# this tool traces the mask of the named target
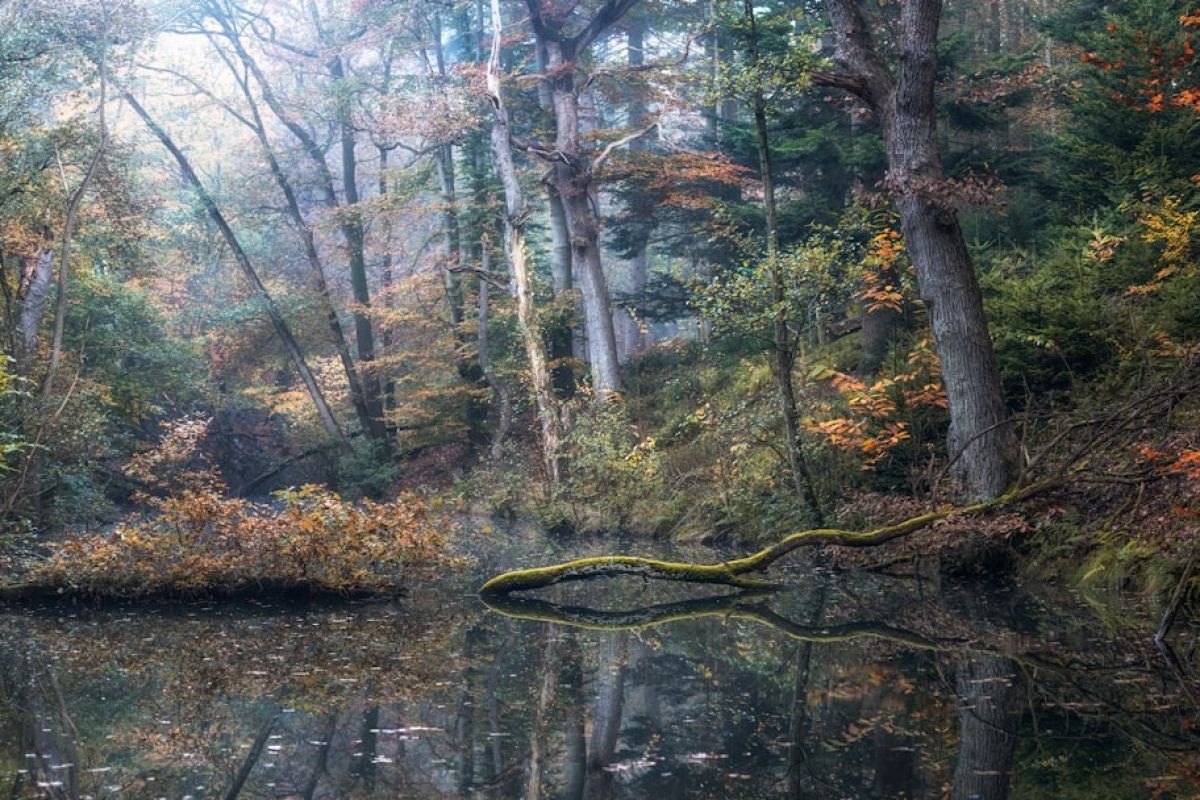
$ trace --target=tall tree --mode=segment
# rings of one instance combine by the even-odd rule
[[[764,89],[761,83],[759,44],[753,0],[744,0],[743,11],[747,32],[748,59],[752,78],[751,97],[763,191],[763,202],[766,221],[766,254],[771,282],[771,299],[774,306],[772,364],[785,422],[786,450],[796,492],[804,501],[819,523],[823,517],[811,474],[804,456],[800,439],[800,418],[793,380],[793,373],[798,351],[798,343],[789,323],[785,276],[781,259],[778,215]]]
[[[514,162],[510,124],[501,89],[500,74],[500,57],[502,34],[499,0],[491,0],[493,31],[492,48],[486,74],[488,96],[493,114],[491,141],[496,167],[505,194],[505,249],[513,279],[518,321],[531,374],[542,437],[543,458],[552,492],[557,486],[560,478],[560,452],[564,428],[560,408],[552,386],[533,296],[531,271],[525,237],[525,228],[528,211]]]
[[[969,498],[990,498],[1004,492],[1013,477],[1016,455],[1014,435],[984,311],[982,294],[954,207],[953,186],[946,178],[939,153],[935,97],[938,34],[942,0],[904,0],[901,7],[899,66],[894,75],[872,35],[867,18],[856,0],[823,0],[831,23],[836,56],[841,72],[812,71],[813,83],[849,91],[870,108],[884,135],[889,172],[886,180],[900,217],[902,232],[916,268],[921,295],[929,316],[943,372],[951,419],[949,449],[957,474]]]
[[[563,206],[571,247],[572,260],[582,296],[593,391],[598,400],[606,399],[621,389],[611,300],[600,251],[598,216],[592,205],[592,189],[597,163],[585,155],[581,147],[579,96],[575,77],[578,61],[597,38],[618,22],[638,0],[607,0],[574,34],[566,30],[575,4],[545,4],[539,0],[526,0],[538,47],[544,49],[546,60],[542,79],[550,84],[556,134],[553,148],[528,147],[552,165],[555,188]]]
[[[287,323],[214,199],[205,187],[189,160],[167,132],[149,114],[128,89],[121,91],[123,98],[174,158],[186,183],[192,188],[207,213],[220,232],[236,261],[258,298],[293,365],[299,374],[314,405],[321,423],[331,438],[343,444],[346,440],[300,347]]]
[[[629,293],[632,298],[640,297],[646,290],[648,279],[650,225],[638,225],[633,228],[630,244],[629,263]],[[644,13],[636,13],[629,16],[626,34],[627,64],[632,75],[645,66],[646,35],[649,27],[649,21]],[[633,130],[645,125],[648,112],[645,93],[636,82],[631,82],[627,91],[627,125]],[[637,353],[643,347],[641,326],[631,308],[623,318],[623,356],[628,357]],[[630,150],[640,151],[645,149],[646,139],[639,138],[630,143]]]
[[[275,116],[297,140],[317,175],[319,193],[326,207],[335,213],[345,246],[354,303],[353,316],[364,400],[370,424],[368,432],[378,451],[385,455],[391,450],[383,413],[383,394],[381,377],[375,366],[375,340],[370,314],[371,299],[366,266],[364,225],[358,185],[357,131],[351,114],[350,77],[341,51],[346,42],[338,40],[334,32],[323,24],[315,4],[307,4],[311,24],[316,41],[316,49],[279,42],[270,31],[269,43],[316,63],[330,82],[335,100],[330,113],[339,141],[342,193],[340,197],[324,149],[315,136],[284,103],[278,91],[244,41],[243,32],[248,29],[258,35],[259,29],[246,21],[260,21],[259,16],[242,8],[230,0],[207,0],[206,9],[248,73],[253,77],[263,100]],[[352,32],[349,37],[361,36],[363,32]]]
[[[258,142],[271,174],[285,200],[288,216],[302,241],[305,256],[313,275],[318,301],[325,315],[348,385],[352,404],[361,428],[370,435],[379,435],[378,430],[374,423],[361,378],[331,293],[324,264],[318,249],[313,227],[306,218],[292,179],[285,170],[269,137],[259,104],[246,71],[238,68],[232,56],[225,51],[214,36],[209,36],[210,42],[242,94],[245,112],[240,111],[222,100],[206,88],[194,83],[194,87],[215,101],[231,116],[250,129]]]

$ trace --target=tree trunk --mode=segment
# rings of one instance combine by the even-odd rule
[[[492,0],[493,44],[487,70],[487,85],[493,112],[491,140],[497,171],[504,189],[506,205],[505,247],[515,286],[517,317],[528,360],[542,434],[543,457],[552,493],[557,488],[560,478],[560,452],[563,427],[558,404],[552,388],[534,302],[524,232],[527,210],[513,159],[509,123],[500,88],[499,61],[502,28],[498,0]]]
[[[45,313],[53,271],[54,249],[47,240],[37,254],[24,265],[18,296],[21,301],[17,342],[16,363],[17,374],[27,378],[37,352],[39,328]]]
[[[806,779],[811,771],[808,761],[807,744],[811,723],[808,706],[808,696],[812,659],[813,641],[804,639],[798,646],[794,662],[795,675],[793,684],[792,707],[789,723],[789,738],[792,742],[789,748],[788,797],[798,800],[806,796]],[[823,616],[829,584],[821,583],[814,593],[813,601],[808,611],[808,625],[815,626]]]
[[[355,302],[353,315],[359,360],[363,364],[362,377],[365,403],[370,423],[368,431],[379,455],[385,458],[390,456],[391,448],[383,412],[381,378],[374,364],[375,348],[370,309],[371,302],[364,251],[365,237],[357,178],[356,133],[347,108],[341,103],[338,110],[341,144],[342,175],[345,207],[340,210],[339,217],[347,249],[353,297]],[[341,57],[335,57],[330,65],[330,75],[339,83],[346,79]]]
[[[893,77],[873,44],[868,24],[855,0],[824,0],[831,20],[838,61],[848,69],[848,74],[813,73],[814,83],[849,90],[869,105],[883,130],[889,167],[888,183],[901,219],[901,229],[916,269],[921,295],[929,315],[946,388],[951,420],[948,449],[966,496],[977,500],[996,496],[1010,484],[1015,466],[1016,450],[1009,412],[1004,402],[1000,378],[982,304],[982,296],[955,211],[939,155],[934,91],[937,71],[936,48],[942,0],[905,0],[902,9],[903,48],[898,81]]]
[[[951,800],[1004,800],[1008,796],[1016,738],[1013,728],[1012,706],[1017,694],[1012,686],[1016,668],[1010,660],[996,655],[977,655],[959,665],[956,678],[958,698],[959,746]]]
[[[391,298],[394,284],[393,275],[393,224],[385,209],[384,226],[384,243],[380,273],[381,281],[381,289],[385,298]],[[380,163],[378,181],[378,192],[380,197],[385,198],[384,207],[389,193],[388,182],[388,167],[390,148],[380,145],[377,148]],[[396,408],[396,383],[394,371],[390,371],[384,384],[382,402],[385,420],[390,419],[389,413]],[[385,354],[391,351],[393,343],[391,327],[384,324],[381,333],[381,344]],[[395,423],[386,424],[389,437],[395,436]]]
[[[554,180],[545,180],[552,247],[551,273],[553,296],[560,299],[573,291],[574,285],[570,238],[563,203]],[[574,358],[584,363],[588,361],[586,339],[582,331],[573,326],[561,329],[557,328],[548,332],[552,358],[556,363],[568,358]],[[555,385],[561,397],[571,396],[574,386],[574,375],[569,365],[563,364],[554,370]],[[549,81],[538,81],[539,106],[552,118],[554,111],[552,90]],[[538,71],[544,73],[547,69],[546,46],[540,42],[536,49]],[[575,296],[571,294],[572,302],[577,305]]]
[[[790,330],[787,310],[785,277],[781,260],[775,192],[763,87],[757,84],[752,91],[757,146],[763,186],[763,200],[767,231],[767,256],[772,283],[772,300],[776,308],[773,329],[774,342],[772,364],[784,416],[787,456],[796,494],[803,499],[819,525],[824,520],[811,474],[803,454],[799,426],[799,416],[792,376],[796,357],[795,337]],[[744,18],[748,28],[748,50],[751,69],[757,70],[759,59],[757,33],[753,0],[743,0]]]
[[[261,728],[259,732],[233,778],[230,787],[224,796],[226,800],[237,800],[241,794],[254,768],[260,759],[270,735],[278,720],[278,715],[275,715]]]
[[[861,351],[858,374],[869,375],[876,373],[881,367],[894,338],[901,314],[898,309],[886,305],[876,308],[864,307],[861,314]],[[894,266],[887,266],[880,271],[878,279],[882,284],[899,287],[900,277]]]
[[[598,666],[596,701],[591,740],[589,746],[588,771],[593,775],[603,772],[604,768],[611,764],[615,755],[623,723],[625,690],[628,655],[628,634],[620,633],[606,643],[606,650]]]
[[[574,286],[571,247],[564,206],[553,180],[546,182],[552,244],[552,286],[554,297],[564,303],[570,302],[574,318],[583,318],[580,300]],[[559,397],[567,400],[575,394],[575,375],[571,360],[588,363],[586,334],[575,324],[556,324],[547,334],[550,346],[550,355],[556,366],[553,370],[554,385]]]
[[[462,238],[459,220],[453,147],[449,144],[442,144],[434,152],[443,206],[443,235],[446,252],[443,274],[447,299],[449,321],[456,339],[461,339],[460,327],[464,316],[464,303],[461,279],[451,268],[466,266],[466,259],[461,244]],[[444,83],[447,76],[444,50],[442,44],[441,14],[435,9],[432,16],[433,28],[433,47],[438,78]]]
[[[479,284],[477,325],[478,360],[485,379],[496,395],[499,406],[499,419],[497,429],[492,442],[491,453],[492,459],[499,459],[503,454],[503,444],[511,429],[513,412],[512,407],[511,391],[506,382],[494,373],[491,364],[488,326],[490,314],[490,256],[491,250],[489,242],[483,241],[481,251],[481,278]]]
[[[938,149],[935,97],[937,29],[941,10],[940,0],[908,0],[904,7],[904,26],[909,34],[902,59],[901,78],[895,93],[895,112],[885,130],[889,164],[889,181],[899,186],[898,206],[905,240],[917,269],[920,293],[929,314],[946,387],[952,423],[947,447],[952,458],[959,455],[958,474],[969,498],[995,497],[1009,486],[1014,473],[1015,443],[982,301],[982,295],[954,208],[932,199],[922,185],[937,187],[945,178]]]
[[[461,240],[452,149],[450,145],[442,145],[435,150],[435,159],[443,210],[443,238],[445,250],[445,261],[442,272],[447,301],[449,322],[456,338],[462,337],[459,328],[463,319],[463,296],[461,282],[453,270],[458,267],[462,256]]]
[[[590,168],[581,161],[579,133],[579,111],[574,79],[574,60],[577,55],[563,42],[546,40],[547,64],[550,71],[556,132],[555,149],[560,156],[553,164],[554,181],[563,205],[571,247],[571,257],[582,296],[592,388],[597,401],[602,401],[619,392],[621,387],[611,301],[599,246],[599,228],[589,195],[592,177]]]
[[[629,295],[633,298],[640,298],[645,292],[648,280],[649,246],[650,228],[638,227],[639,234],[634,243],[634,251],[629,262]],[[629,19],[627,34],[627,63],[630,68],[636,70],[644,65],[645,51],[645,35],[648,27],[645,15],[635,15]],[[627,360],[645,349],[647,343],[643,327],[632,310],[628,309],[621,315],[624,334],[622,338],[622,356]],[[636,87],[627,93],[628,117],[627,126],[632,129],[643,128],[648,110],[643,95]],[[629,150],[637,152],[646,150],[646,140],[640,137],[630,142]]]
[[[535,701],[533,725],[531,731],[525,800],[538,800],[542,797],[548,745],[548,723],[558,686],[561,663],[561,638],[555,629],[547,626],[541,663],[540,685]],[[492,0],[494,19],[496,15],[498,0]]]
[[[170,137],[149,115],[130,92],[123,91],[124,99],[175,159],[185,180],[192,188],[234,255],[236,261],[258,298],[284,348],[306,387],[323,427],[332,439],[344,445],[348,444],[292,332],[214,200],[205,188],[187,158]]]

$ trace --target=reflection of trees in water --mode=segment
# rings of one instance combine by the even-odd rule
[[[1010,660],[998,655],[978,655],[964,660],[957,666],[956,683],[958,702],[959,744],[951,800],[1004,800],[1008,795],[1015,745],[1017,739],[1013,706],[1018,694],[1014,685],[1015,667]]]
[[[1197,741],[1164,706],[1172,697],[1139,682],[1159,678],[1145,663],[1131,664],[1118,644],[1044,641],[1029,633],[1015,636],[981,613],[959,619],[945,609],[931,609],[932,624],[911,629],[873,622],[849,622],[819,581],[783,615],[752,595],[668,603],[616,613],[528,600],[499,609],[528,619],[514,620],[450,604],[414,615],[375,606],[279,617],[167,619],[114,615],[104,623],[0,619],[0,704],[0,746],[5,754],[45,753],[45,766],[13,796],[104,796],[103,785],[124,784],[127,794],[226,796],[247,764],[241,797],[370,798],[603,798],[925,796],[951,785],[953,798],[1004,798],[1015,758],[1032,736],[1051,749],[1056,719],[1089,736],[1093,757],[1164,760],[1155,753],[1196,747]],[[78,764],[79,788],[39,792],[33,784],[62,762]],[[944,672],[954,691],[939,698],[935,687]],[[1038,703],[1038,726],[1034,730],[1024,702]],[[277,717],[260,749],[253,748],[267,723]]]
[[[1200,742],[1173,704],[1187,699],[1180,686],[1155,698],[1136,688],[1151,673],[1168,682],[1172,674],[1129,659],[1128,645],[1065,644],[1056,636],[1041,641],[1028,631],[1014,635],[985,614],[954,620],[942,609],[936,619],[940,637],[881,623],[799,624],[782,616],[754,597],[733,595],[615,611],[556,604],[530,598],[487,599],[493,609],[512,616],[588,630],[644,634],[666,624],[713,618],[753,620],[798,641],[791,667],[792,683],[785,780],[791,797],[818,797],[826,790],[866,797],[920,796],[947,785],[956,800],[1007,798],[1019,738],[1030,738],[1037,748],[1052,747],[1056,735],[1043,719],[1041,729],[1031,723],[1037,696],[1061,718],[1074,741],[1083,725],[1113,760],[1148,758],[1147,770],[1171,761],[1171,753],[1200,751]],[[936,683],[939,664],[953,669],[954,705],[912,704],[914,688],[865,684],[855,698],[842,697],[812,709],[813,676],[832,669],[831,654],[850,661],[848,672],[853,673],[854,652],[821,646],[869,639],[897,649],[880,660],[906,664],[898,678]],[[835,742],[832,756],[828,739],[847,723],[855,738],[855,753]],[[629,788],[653,786],[653,777],[626,776]],[[802,603],[816,620],[821,604],[811,600]],[[874,670],[870,656],[857,666],[867,672]],[[926,656],[903,655],[922,650]]]
[[[77,798],[80,792],[78,737],[57,673],[57,665],[39,657],[31,641],[20,629],[18,633],[0,647],[0,716],[7,724],[8,734],[18,749],[14,760],[22,764],[21,771],[12,776],[10,794],[17,797],[41,787],[44,796],[56,798]]]

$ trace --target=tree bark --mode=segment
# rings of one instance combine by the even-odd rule
[[[590,196],[593,180],[592,165],[582,158],[580,150],[579,106],[575,76],[575,62],[596,37],[621,19],[638,0],[607,0],[579,32],[569,36],[562,30],[563,19],[561,13],[547,13],[540,0],[526,0],[539,47],[544,47],[548,74],[543,79],[550,83],[556,134],[552,161],[553,178],[563,205],[570,240],[572,260],[582,297],[593,393],[598,402],[617,394],[621,388],[611,301],[599,245],[599,227]]]
[[[937,36],[942,6],[941,0],[905,0],[901,10],[902,49],[898,79],[893,77],[876,48],[865,18],[855,0],[823,0],[832,24],[837,59],[848,73],[812,73],[817,84],[849,90],[868,104],[882,128],[889,167],[887,182],[900,215],[902,232],[916,267],[921,296],[929,316],[945,382],[951,420],[948,449],[967,498],[991,498],[1004,490],[1013,476],[1016,458],[1014,436],[983,308],[982,295],[960,227],[939,155],[935,98]]]
[[[545,181],[551,240],[551,271],[553,296],[560,302],[570,302],[576,316],[582,319],[582,310],[574,290],[574,284],[570,237],[568,232],[565,209],[552,176]],[[551,374],[559,398],[568,399],[574,395],[575,377],[570,359],[585,363],[588,361],[586,335],[577,326],[556,324],[547,331],[551,359],[555,366]],[[538,98],[541,109],[552,118],[554,113],[553,96],[549,82],[538,81]],[[539,42],[536,49],[538,71],[544,73],[547,69],[546,47]]]
[[[572,290],[573,284],[570,238],[567,229],[565,211],[554,181],[546,181],[553,257],[551,266],[553,291],[556,296]],[[549,81],[539,81],[538,86],[539,106],[553,119],[554,110],[552,90]],[[540,42],[536,49],[538,71],[545,73],[548,69],[548,58],[545,45]]]
[[[499,406],[499,418],[496,432],[492,440],[491,455],[493,459],[499,459],[503,454],[503,444],[511,429],[513,416],[511,391],[506,382],[497,375],[492,368],[490,354],[490,344],[488,328],[490,313],[490,258],[491,250],[489,242],[483,241],[481,249],[481,279],[479,283],[477,327],[478,358],[480,367],[488,384],[496,395]]]
[[[353,315],[359,360],[363,364],[362,377],[365,403],[370,420],[369,433],[379,455],[386,458],[392,451],[383,411],[382,381],[375,365],[375,343],[370,311],[371,300],[365,258],[365,237],[357,178],[356,133],[345,101],[339,101],[338,116],[345,207],[340,210],[339,217],[348,255],[352,292],[355,303]],[[340,55],[330,62],[330,74],[337,83],[345,82],[346,76]]]
[[[163,128],[154,121],[128,90],[122,92],[124,99],[175,159],[186,182],[190,185],[225,240],[239,266],[258,298],[284,348],[306,387],[322,425],[331,438],[344,445],[348,443],[325,399],[299,345],[271,296],[262,282],[236,236],[213,199],[204,186],[187,158]]]
[[[461,338],[460,326],[464,316],[464,302],[461,281],[458,275],[452,268],[465,266],[467,262],[461,244],[462,238],[459,219],[453,149],[450,144],[442,144],[434,151],[443,207],[443,235],[446,252],[443,272],[450,324],[457,340]],[[433,47],[438,78],[444,83],[446,78],[446,68],[444,50],[442,44],[442,30],[440,13],[435,10],[432,15],[433,27]]]
[[[861,312],[861,352],[858,372],[863,375],[870,375],[876,373],[882,365],[893,339],[900,320],[900,311],[895,308],[885,306],[873,309],[866,307]],[[879,280],[886,285],[899,286],[900,276],[893,265],[881,270]]]
[[[463,319],[463,296],[461,283],[454,270],[462,259],[461,236],[457,203],[453,155],[451,145],[441,145],[435,151],[435,160],[443,209],[443,239],[445,250],[445,262],[442,270],[444,286],[447,301],[449,322],[455,333],[456,338],[460,336],[459,328]]]
[[[33,258],[24,266],[18,296],[21,301],[16,353],[17,374],[28,377],[32,362],[37,353],[39,328],[45,313],[53,272],[54,250],[50,241],[45,241]]]
[[[499,62],[502,27],[498,0],[492,0],[493,44],[487,70],[487,85],[493,113],[491,140],[497,171],[504,189],[506,204],[505,247],[515,286],[517,317],[528,360],[541,429],[543,458],[552,493],[560,482],[560,452],[563,429],[560,409],[552,388],[534,302],[524,232],[527,216],[527,210],[514,163],[508,118],[500,87]]]
[[[556,76],[552,81],[556,126],[555,150],[564,156],[553,167],[556,188],[562,202],[571,248],[571,264],[576,266],[583,306],[592,389],[598,401],[603,401],[621,389],[610,296],[599,247],[599,230],[596,217],[591,206],[589,192],[591,181],[590,171],[581,165],[579,149],[578,100],[574,86],[573,68],[559,42],[548,42],[549,67]]]
[[[648,280],[649,248],[650,229],[639,227],[637,239],[633,243],[634,251],[628,263],[629,274],[628,279],[629,297],[640,298],[645,292]],[[645,15],[637,14],[629,18],[627,30],[627,64],[633,71],[642,68],[645,58],[645,37],[648,26]],[[627,360],[645,349],[647,342],[642,326],[632,309],[626,309],[621,316],[623,330],[621,355]],[[648,111],[644,97],[635,86],[627,92],[628,127],[634,130],[644,127]],[[628,144],[630,151],[638,152],[646,150],[646,139],[639,137]]]

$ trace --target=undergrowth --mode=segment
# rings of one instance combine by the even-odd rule
[[[403,493],[388,502],[349,501],[322,487],[310,485],[278,492],[273,503],[257,503],[229,496],[228,488],[197,448],[207,429],[207,418],[191,418],[176,424],[156,448],[132,459],[125,472],[146,487],[136,498],[148,509],[141,519],[121,524],[108,533],[71,535],[53,545],[49,557],[36,564],[25,577],[29,583],[82,594],[112,596],[238,594],[259,591],[305,591],[317,593],[392,593],[417,574],[454,563],[446,554],[447,524],[433,514],[422,497]]]

